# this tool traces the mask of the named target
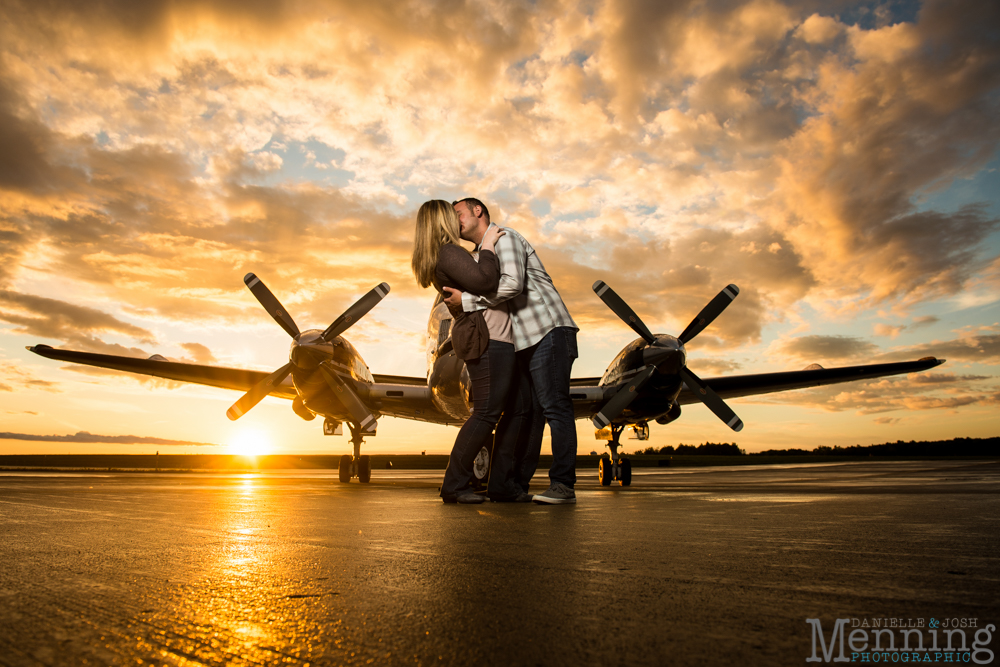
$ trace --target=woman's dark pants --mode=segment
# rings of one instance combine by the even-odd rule
[[[473,466],[475,458],[483,446],[492,449],[493,431],[503,411],[516,364],[513,344],[490,340],[488,348],[478,359],[466,360],[472,390],[473,413],[461,428],[454,445],[441,489],[441,496],[446,499],[453,499],[460,494],[472,491],[474,479]]]

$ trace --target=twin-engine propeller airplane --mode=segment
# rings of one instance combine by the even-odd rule
[[[359,299],[324,330],[301,330],[260,278],[250,272],[243,281],[272,318],[293,338],[288,363],[269,374],[257,371],[168,361],[159,355],[144,359],[62,350],[41,343],[26,349],[47,358],[246,392],[226,413],[231,420],[238,419],[268,395],[291,399],[293,412],[308,421],[322,415],[325,435],[341,434],[344,421],[350,429],[353,454],[340,457],[339,480],[347,483],[353,476],[366,483],[371,479],[371,458],[360,454],[365,435],[374,437],[380,415],[460,426],[471,414],[469,377],[464,362],[456,357],[450,335],[452,317],[439,294],[432,308],[427,331],[427,376],[422,378],[372,374],[359,354],[342,334],[389,293],[389,284],[381,283]],[[640,336],[617,355],[601,378],[571,379],[571,393],[576,419],[590,418],[611,451],[602,457],[598,474],[602,484],[631,484],[631,463],[618,453],[622,431],[631,426],[640,440],[648,439],[650,420],[665,425],[679,418],[682,405],[701,401],[735,432],[744,425],[723,399],[790,390],[926,370],[945,362],[930,356],[916,361],[825,369],[813,364],[804,370],[701,379],[687,368],[685,345],[713,322],[740,292],[734,284],[726,287],[708,304],[678,337],[651,333],[634,311],[606,284],[599,280],[592,288],[608,307]],[[490,451],[485,447],[477,459],[476,474],[480,480],[488,474]]]

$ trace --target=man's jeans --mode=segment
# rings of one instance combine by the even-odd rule
[[[473,413],[461,428],[454,445],[441,489],[441,497],[454,499],[459,493],[471,491],[473,482],[473,461],[484,445],[492,450],[493,430],[503,411],[514,373],[515,357],[513,344],[490,340],[487,350],[477,359],[466,361],[472,388]]]
[[[572,401],[570,397],[570,377],[572,365],[578,354],[575,329],[567,327],[557,327],[548,333],[538,344],[517,353],[520,369],[529,375],[533,392],[550,428],[553,462],[549,472],[550,483],[558,482],[572,488],[576,480],[575,468],[577,448],[577,438]],[[541,441],[541,428],[531,428],[530,422],[527,430],[531,433],[526,442],[522,440],[516,444],[527,449],[522,455],[517,457],[519,467],[530,465],[531,459],[537,466],[537,450]],[[526,487],[527,479],[518,479],[519,483]]]
[[[528,484],[537,467],[542,434],[545,421],[531,388],[530,378],[526,370],[515,364],[514,376],[502,416],[496,429],[488,488],[488,494],[491,499],[500,501],[513,500],[521,493],[528,491]],[[533,437],[532,427],[536,420],[538,423],[537,439]]]

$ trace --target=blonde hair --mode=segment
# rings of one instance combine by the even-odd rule
[[[422,205],[417,214],[415,239],[411,265],[418,284],[425,288],[433,284],[440,248],[446,244],[453,244],[460,247],[460,228],[457,215],[452,204],[442,200],[431,200]]]

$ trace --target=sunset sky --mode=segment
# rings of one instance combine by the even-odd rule
[[[651,425],[651,442],[624,441],[625,448],[732,441],[749,450],[1000,435],[1000,38],[1000,2],[557,1],[119,1],[0,0],[0,432],[0,453],[217,453],[254,438],[281,452],[349,453],[347,437],[324,438],[319,420],[306,424],[284,400],[269,398],[235,424],[224,416],[237,392],[171,383],[46,360],[23,349],[38,342],[69,349],[272,370],[287,362],[289,340],[245,288],[241,277],[252,270],[266,282],[303,328],[324,328],[360,295],[385,280],[392,293],[346,334],[374,373],[425,376],[424,331],[434,292],[418,288],[409,268],[415,211],[426,199],[477,196],[488,204],[496,222],[514,227],[532,242],[582,331],[574,376],[597,376],[634,335],[590,290],[597,278],[608,282],[656,332],[676,334],[728,282],[742,290],[733,305],[689,346],[689,366],[701,377],[937,357],[949,363],[925,373],[730,402],[747,426],[735,435],[701,405],[688,406],[674,425]],[[448,452],[457,430],[384,417],[366,452]],[[65,436],[81,431],[108,437],[106,442],[27,441],[16,434]],[[599,451],[590,422],[580,421],[580,452]],[[164,444],[115,442],[121,435],[161,439]]]

